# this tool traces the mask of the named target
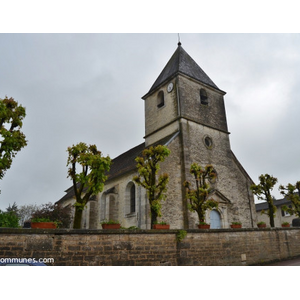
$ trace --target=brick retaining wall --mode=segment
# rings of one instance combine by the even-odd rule
[[[178,230],[161,231],[147,230],[130,231],[126,230],[105,231],[101,230],[76,230],[58,229],[52,230],[30,229],[16,229],[0,228],[0,258],[54,258],[54,265],[74,265],[117,266],[121,265],[134,266],[148,266],[203,265],[213,266],[234,265],[251,265],[290,258],[300,256],[300,228],[250,229],[241,229],[235,230],[231,229],[209,230],[188,230],[185,238],[180,242],[175,241]]]

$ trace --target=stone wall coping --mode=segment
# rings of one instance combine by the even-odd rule
[[[222,229],[181,229],[159,230],[152,230],[148,229],[146,230],[142,229],[136,230],[123,229],[115,230],[88,229],[41,229],[19,228],[0,228],[0,234],[22,234],[26,235],[35,234],[41,234],[64,235],[70,235],[74,234],[78,235],[83,234],[99,235],[112,234],[120,235],[125,234],[176,234],[180,230],[184,230],[188,233],[220,233],[233,232],[262,231],[270,231],[293,230],[300,230],[300,228],[292,227],[286,228],[276,227],[274,228],[246,228],[234,229],[230,228]]]

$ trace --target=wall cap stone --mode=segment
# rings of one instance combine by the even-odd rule
[[[265,228],[261,229],[257,228],[246,228],[234,229],[230,228],[224,229],[181,229],[159,230],[143,230],[145,229],[136,230],[122,229],[116,230],[82,229],[41,229],[19,228],[0,228],[0,234],[22,234],[26,235],[31,234],[51,234],[55,235],[82,234],[89,234],[93,235],[98,234],[98,235],[113,234],[119,235],[126,234],[176,234],[180,230],[184,230],[188,233],[217,233],[234,232],[267,231],[297,230],[300,230],[300,227],[290,227],[286,228],[278,227],[273,228]]]

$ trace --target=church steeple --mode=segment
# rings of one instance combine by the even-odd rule
[[[177,75],[181,73],[218,90],[220,90],[213,81],[209,77],[181,46],[181,42],[178,42],[178,46],[176,50],[160,74],[152,86],[149,91],[143,98],[144,99],[146,97],[162,85]]]
[[[145,102],[145,139],[146,145],[150,145],[171,134],[180,131],[181,122],[192,122],[206,128],[202,130],[213,129],[228,133],[224,101],[223,97],[226,93],[218,88],[218,87],[182,47],[180,41],[176,50],[152,86],[147,94],[142,97]]]

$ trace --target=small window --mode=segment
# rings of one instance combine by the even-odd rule
[[[200,89],[200,100],[202,105],[208,105],[208,99],[206,91],[204,89]]]
[[[208,136],[205,136],[204,138],[204,142],[205,146],[209,149],[212,149],[213,143],[212,138]]]
[[[285,217],[291,216],[291,214],[287,211],[281,209],[282,216]],[[292,205],[289,205],[288,208],[291,209],[292,209]]]
[[[164,95],[163,91],[161,91],[158,93],[157,100],[157,107],[159,108],[163,106],[164,106]]]

